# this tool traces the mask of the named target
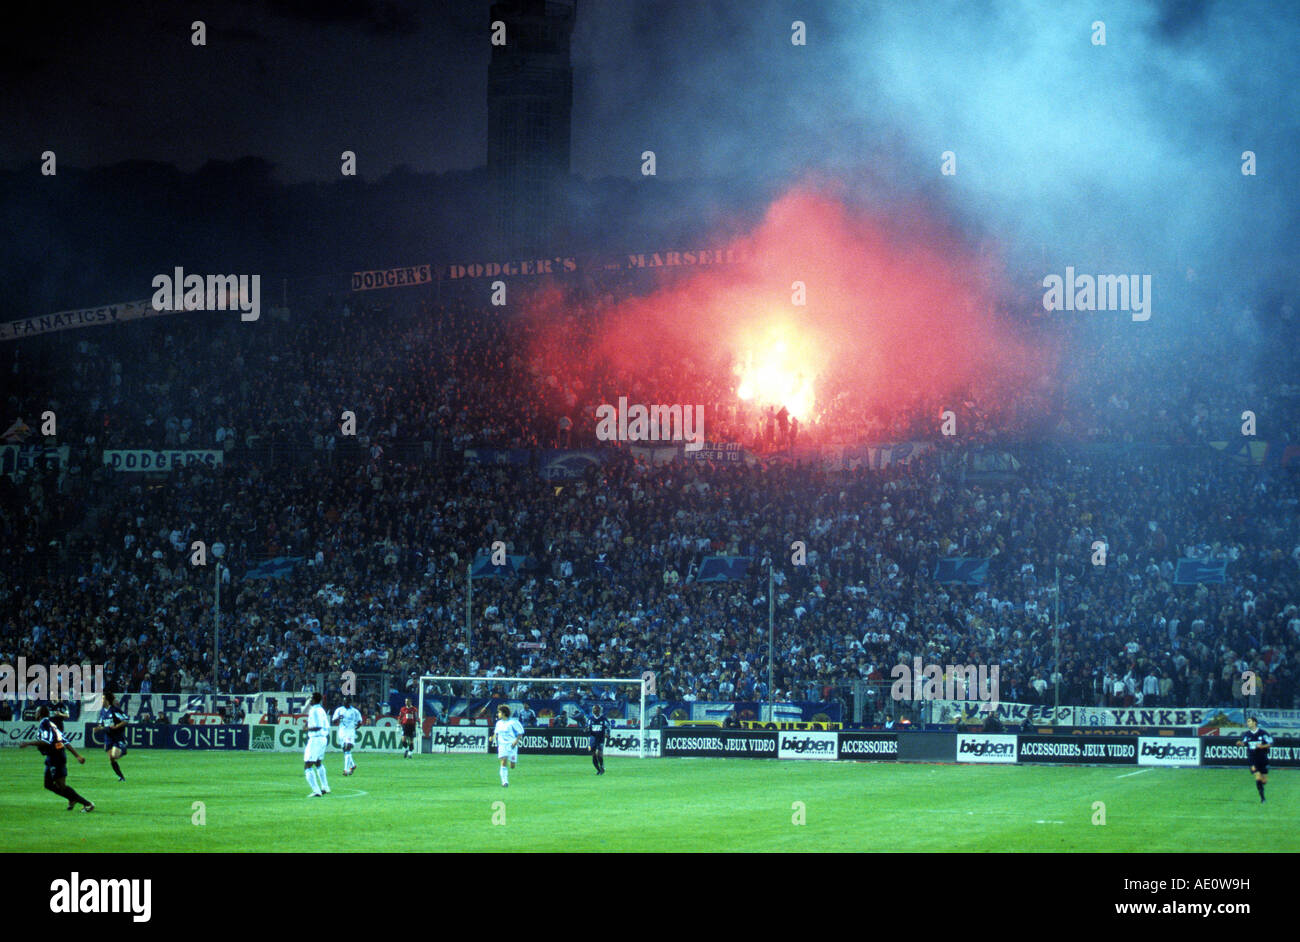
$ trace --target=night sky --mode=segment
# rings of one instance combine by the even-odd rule
[[[1294,158],[1300,138],[1300,28],[1285,4],[1188,2],[912,3],[580,0],[573,43],[574,89],[572,172],[581,179],[638,179],[642,150],[655,150],[660,180],[710,181],[715,191],[773,191],[820,173],[889,195],[922,194],[956,220],[972,221],[1008,255],[1056,268],[1081,257],[1122,270],[1193,270],[1253,296],[1294,277],[1297,212]],[[489,2],[322,2],[310,0],[197,4],[167,1],[90,7],[74,16],[53,4],[38,5],[31,26],[7,36],[0,103],[0,170],[28,166],[49,147],[64,166],[94,167],[131,159],[163,161],[191,173],[212,160],[265,157],[281,184],[338,180],[340,151],[355,150],[361,177],[372,181],[402,165],[419,174],[470,170],[486,162]],[[190,45],[191,20],[207,22],[208,46]],[[939,175],[940,154],[957,153],[957,176]],[[791,22],[807,23],[807,46],[790,44]],[[1257,175],[1241,175],[1241,154],[1256,153]],[[1091,43],[1095,21],[1106,23],[1106,45]]]

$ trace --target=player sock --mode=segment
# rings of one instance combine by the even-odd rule
[[[321,790],[313,773],[315,771],[312,767],[305,770],[306,779],[309,786],[313,792],[320,792]]]
[[[111,765],[114,771],[118,776],[120,778],[124,778],[117,760],[115,759],[110,759]]]
[[[1256,783],[1258,791],[1262,799],[1264,797],[1265,785],[1262,781],[1257,781]]]
[[[326,771],[323,765],[316,767],[317,776],[321,784],[321,791],[329,791]]]
[[[599,757],[593,753],[592,760],[592,764],[598,773],[600,769]]]
[[[69,801],[79,803],[85,806],[91,806],[90,802],[70,787],[65,786],[65,797],[67,797]]]
[[[508,782],[508,769],[504,766],[500,766],[500,777],[503,785]]]

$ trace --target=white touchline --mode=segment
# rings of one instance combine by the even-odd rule
[[[1121,778],[1128,777],[1134,775],[1141,774],[1144,772],[1148,772],[1153,770],[1153,767],[1142,769],[1133,772],[1122,774],[1116,778]]]

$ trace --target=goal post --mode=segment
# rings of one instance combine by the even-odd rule
[[[622,718],[629,728],[638,729],[638,758],[645,758],[647,733],[646,697],[654,688],[654,673],[648,672],[639,678],[583,678],[423,675],[419,678],[419,712],[422,740],[427,701],[436,697],[441,700],[491,701],[494,692],[500,691],[504,702],[523,702],[540,699],[572,700],[585,704],[584,713],[594,704],[604,704],[609,701],[594,696],[593,689],[615,687],[628,689],[633,695],[627,698],[627,712],[636,711],[635,726],[629,723],[630,715]],[[541,698],[529,695],[529,690],[539,688],[573,688],[573,695]],[[495,717],[488,717],[489,725]]]

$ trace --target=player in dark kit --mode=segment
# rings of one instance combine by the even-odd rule
[[[592,715],[587,725],[590,733],[590,747],[593,765],[598,775],[604,774],[604,749],[607,735],[611,727],[609,719],[604,716],[600,705],[595,705],[592,709]]]
[[[1268,772],[1268,751],[1273,741],[1273,737],[1259,726],[1255,718],[1251,717],[1247,719],[1248,731],[1237,744],[1247,746],[1247,761],[1250,769],[1254,776],[1261,803],[1265,802],[1265,790]]]
[[[405,751],[404,758],[408,758],[412,755],[418,715],[409,697],[404,706],[399,712],[398,719],[403,731],[402,744]]]
[[[111,765],[120,782],[126,781],[117,760],[125,755],[128,749],[126,740],[127,714],[117,707],[115,697],[112,693],[106,692],[103,696],[103,706],[99,713],[99,724],[96,728],[96,732],[103,732],[105,736],[105,750],[109,757]]]
[[[71,810],[80,802],[84,812],[94,811],[94,804],[67,786],[67,754],[71,753],[81,765],[85,761],[66,740],[61,730],[50,717],[49,708],[42,706],[37,710],[38,726],[37,742],[23,742],[20,749],[35,745],[45,758],[44,788],[67,799],[68,803],[66,810]]]

